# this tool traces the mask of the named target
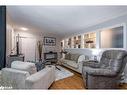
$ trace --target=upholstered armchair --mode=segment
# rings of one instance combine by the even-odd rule
[[[3,68],[1,71],[1,75],[0,86],[7,87],[11,87],[11,89],[48,89],[55,80],[55,67],[53,66],[47,66],[43,69],[37,72],[36,68],[34,63],[26,62],[17,61],[13,61],[11,65],[11,68]]]
[[[92,61],[91,62],[87,61],[89,62],[84,62],[83,65],[82,73],[83,79],[85,83],[87,88],[90,89],[114,89],[118,87],[119,82],[121,79],[122,73],[125,67],[127,60],[127,52],[124,50],[108,50],[104,51],[101,57],[101,58],[100,62],[96,62]]]

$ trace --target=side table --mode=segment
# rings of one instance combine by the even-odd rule
[[[20,55],[11,55],[7,56],[7,60],[6,67],[10,68],[11,67],[11,63],[14,61],[24,61],[24,57],[26,57],[22,54]]]

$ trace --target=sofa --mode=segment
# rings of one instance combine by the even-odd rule
[[[82,63],[86,58],[86,56],[85,55],[77,54],[67,53],[67,55],[66,53],[64,57],[60,59],[60,61],[62,64],[62,65],[71,69],[80,73],[82,73]]]
[[[123,71],[126,65],[127,61],[127,51],[123,50],[107,50],[103,52],[101,59],[99,63],[93,61],[92,63],[92,61],[90,62],[91,61],[85,62],[83,64],[83,69],[82,74],[84,82],[84,83],[88,89],[113,89],[118,88],[118,84],[120,83]]]
[[[55,67],[53,66],[47,66],[43,69],[37,72],[36,68],[34,63],[27,62],[16,61],[12,62],[11,67],[12,68],[3,68],[1,71],[1,76],[2,84],[5,86],[12,86],[13,89],[48,89],[53,82],[54,82],[55,78]]]

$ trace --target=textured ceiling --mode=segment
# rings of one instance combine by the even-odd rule
[[[10,17],[17,27],[18,29],[19,25],[21,27],[26,27],[30,29],[35,29],[43,32],[56,34],[62,36],[66,34],[67,35],[69,35],[76,32],[79,32],[84,29],[90,26],[100,23],[104,22],[104,21],[112,19],[123,15],[127,13],[127,7],[125,6],[8,6],[7,9],[7,11]]]

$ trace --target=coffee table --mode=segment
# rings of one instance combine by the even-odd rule
[[[53,59],[49,60],[46,60],[45,66],[46,65],[54,65],[56,69],[60,70],[60,68],[56,67],[60,64],[57,64],[58,59],[57,61],[57,59]]]

